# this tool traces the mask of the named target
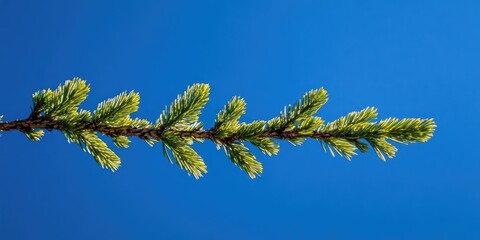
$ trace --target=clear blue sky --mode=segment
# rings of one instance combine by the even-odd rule
[[[0,112],[6,121],[27,117],[31,106],[31,94],[36,90],[55,87],[67,79],[77,76],[91,82],[92,92],[82,107],[93,110],[100,101],[126,90],[136,90],[141,94],[140,110],[135,116],[155,120],[162,109],[191,83],[210,83],[211,98],[200,118],[211,128],[214,116],[232,95],[240,95],[247,100],[247,113],[243,120],[267,119],[276,115],[286,104],[294,102],[310,89],[325,87],[331,99],[318,114],[328,121],[352,111],[375,105],[379,110],[379,118],[396,117],[435,118],[438,127],[433,138],[425,144],[401,146],[396,158],[383,163],[372,153],[358,156],[350,162],[323,153],[318,142],[309,141],[299,148],[282,142],[279,156],[273,157],[257,156],[264,165],[264,175],[252,181],[209,142],[194,145],[208,165],[208,175],[197,181],[163,158],[160,147],[150,148],[136,139],[128,150],[116,150],[122,161],[122,166],[115,174],[100,168],[92,158],[57,132],[47,133],[41,142],[31,142],[18,132],[3,133],[0,139],[0,239],[355,239],[480,239],[480,165],[477,148],[480,66],[480,3],[475,1],[142,1],[24,1],[0,0],[0,67],[1,79]]]

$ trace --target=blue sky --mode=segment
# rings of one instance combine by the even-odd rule
[[[273,118],[286,104],[293,103],[310,89],[325,87],[331,99],[317,114],[328,121],[352,111],[375,105],[379,110],[379,118],[396,117],[434,118],[438,126],[433,138],[427,143],[400,147],[396,158],[383,162],[372,153],[357,156],[350,161],[323,153],[318,142],[308,141],[298,148],[282,142],[279,156],[271,157],[256,155],[264,166],[264,174],[252,181],[209,142],[194,146],[206,161],[209,174],[197,181],[163,158],[160,146],[152,148],[135,139],[128,150],[115,149],[122,160],[122,167],[114,173],[99,167],[92,158],[57,132],[47,133],[41,142],[31,142],[18,132],[3,133],[0,139],[0,239],[9,239],[372,239],[480,239],[480,164],[476,153],[480,70],[480,3],[473,1],[105,1],[23,1],[1,0],[0,5],[0,67],[1,77],[0,112],[6,121],[27,117],[31,106],[31,94],[39,89],[54,88],[65,80],[77,76],[87,80],[92,88],[89,98],[81,105],[86,109],[94,109],[98,103],[125,90],[136,90],[141,94],[140,110],[135,116],[155,120],[162,109],[191,83],[208,83],[211,87],[211,98],[200,118],[210,128],[215,115],[232,95],[240,95],[247,100],[247,113],[241,120],[248,121]]]

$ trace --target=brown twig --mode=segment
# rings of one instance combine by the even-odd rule
[[[103,125],[91,122],[85,122],[80,124],[81,128],[80,129],[98,132],[108,136],[117,136],[138,137],[142,139],[149,139],[162,140],[162,134],[166,131],[175,131],[180,137],[188,137],[200,139],[220,140],[223,142],[231,142],[241,140],[243,140],[234,135],[224,139],[217,137],[214,129],[207,130],[185,131],[181,131],[162,128],[138,128],[129,126],[115,127],[103,126]],[[35,116],[37,117],[21,120],[17,120],[9,122],[4,122],[0,123],[0,131],[8,131],[17,130],[22,132],[26,132],[35,129],[44,129],[49,131],[56,130],[69,130],[62,123],[42,116]],[[333,137],[333,134],[318,131],[308,134],[302,134],[295,131],[272,131],[266,130],[257,135],[257,137],[264,138],[273,138],[285,140],[299,138],[327,139]]]

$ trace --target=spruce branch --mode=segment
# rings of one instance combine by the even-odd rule
[[[197,179],[207,172],[205,163],[191,146],[194,141],[201,142],[208,139],[217,145],[218,149],[223,148],[227,157],[252,178],[260,175],[263,169],[261,164],[244,144],[248,143],[258,148],[261,153],[271,156],[277,154],[279,150],[278,140],[286,140],[295,145],[299,145],[308,138],[318,141],[324,151],[329,151],[333,156],[337,154],[350,160],[358,151],[365,153],[371,147],[381,160],[394,157],[397,150],[391,143],[409,144],[417,142],[425,142],[432,137],[436,126],[433,119],[408,118],[402,119],[392,118],[376,121],[377,109],[369,107],[357,112],[352,112],[327,124],[319,117],[314,115],[327,101],[327,93],[323,88],[309,91],[294,105],[287,105],[279,116],[266,121],[259,120],[248,123],[239,121],[246,111],[246,101],[239,97],[232,97],[214,119],[212,128],[204,129],[199,117],[201,110],[208,101],[210,89],[207,84],[195,84],[187,88],[185,92],[177,97],[169,107],[162,111],[155,123],[139,118],[131,118],[130,115],[138,110],[139,94],[134,92],[123,92],[116,96],[100,103],[93,112],[79,109],[79,105],[85,100],[90,88],[83,79],[75,78],[67,81],[54,90],[46,89],[32,94],[33,104],[29,118],[4,123],[0,114],[0,132],[17,130],[23,133],[32,141],[39,141],[44,135],[44,131],[58,130],[64,134],[68,142],[76,143],[86,152],[92,155],[99,165],[114,171],[120,166],[120,159],[97,134],[101,134],[110,138],[116,147],[127,148],[131,138],[136,137],[146,142],[151,147],[157,142],[161,142],[164,155],[171,163],[175,162],[179,167]]]

